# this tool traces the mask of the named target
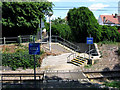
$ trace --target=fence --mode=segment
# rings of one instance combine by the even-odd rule
[[[0,38],[0,45],[5,44],[18,43],[32,42],[34,36],[36,39],[36,36],[32,35],[20,35],[22,36],[14,37],[6,37]]]

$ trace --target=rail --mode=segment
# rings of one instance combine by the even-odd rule
[[[70,61],[76,57],[76,53],[74,53],[70,54],[67,58],[67,63],[72,62]]]
[[[52,35],[54,36],[51,37],[53,42],[58,42],[62,44],[63,45],[64,45],[77,52],[80,52],[80,50],[79,46],[76,45],[62,38],[62,37]]]
[[[6,37],[0,38],[0,45],[2,45],[5,44],[3,45],[8,44],[15,43],[19,43],[32,42],[33,38],[33,36],[36,37],[35,35],[21,35],[17,37]]]
[[[110,71],[103,71],[89,72],[84,72],[84,74],[85,74],[87,78],[91,79],[95,79],[106,78],[120,78],[120,70],[114,70]]]
[[[19,82],[26,80],[34,80],[34,73],[2,73],[1,78],[2,83],[4,81],[21,81]],[[37,73],[36,75],[36,79],[39,80],[43,80],[44,75],[44,71],[43,73]],[[41,77],[42,77],[42,78],[41,79]]]
[[[52,35],[51,39],[52,37],[52,42],[58,42],[63,45],[68,47],[76,52],[79,52],[80,54],[80,47],[72,43],[67,40],[66,40],[59,36]],[[71,57],[73,60],[76,56],[76,53],[74,53],[70,54],[67,58],[67,62],[70,62]]]

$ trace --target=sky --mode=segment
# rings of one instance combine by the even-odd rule
[[[47,0],[54,3],[52,4],[56,5],[53,7],[53,14],[52,19],[54,19],[58,17],[64,18],[66,17],[69,10],[70,9],[75,8],[73,7],[77,8],[83,6],[88,7],[93,13],[97,20],[100,14],[101,15],[111,15],[117,13],[118,15],[118,3],[120,0]]]

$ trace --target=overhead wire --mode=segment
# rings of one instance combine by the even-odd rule
[[[91,11],[120,11],[120,10],[117,9],[120,9],[120,7],[91,7],[90,8]],[[67,10],[75,8],[73,7],[69,7],[65,6],[61,7],[63,6],[56,6],[58,7],[53,7],[53,10]],[[74,7],[76,8],[78,8],[78,7]],[[101,8],[103,9],[100,9]],[[114,10],[113,9],[114,8]],[[112,10],[111,10],[111,9],[112,9]]]

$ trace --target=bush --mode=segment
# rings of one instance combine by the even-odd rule
[[[120,89],[120,81],[112,81],[114,82],[106,83],[104,84],[107,86],[112,87],[116,87]]]
[[[67,40],[71,41],[72,39],[71,30],[69,26],[69,24],[68,26],[65,22],[63,23],[56,22],[56,20],[60,21],[57,19],[56,19],[52,21],[51,30],[52,35],[56,35],[61,37]],[[48,31],[48,35],[49,34],[50,28],[49,27],[49,23],[45,23],[47,31]],[[62,19],[61,18],[61,20],[62,20]]]
[[[91,64],[83,66],[86,68],[89,68],[93,65]]]
[[[15,70],[20,67],[23,67],[24,69],[29,68],[34,68],[34,59],[33,55],[30,55],[28,49],[27,50],[25,49],[26,50],[22,49],[17,49],[19,50],[15,50],[17,51],[13,53],[8,53],[4,52],[2,55],[2,65],[4,66],[8,66],[12,68],[14,70]],[[40,63],[37,61],[40,59],[40,55],[36,55],[36,59],[37,63],[36,61],[36,67],[40,66]],[[41,54],[43,53],[42,51]]]
[[[115,26],[109,26],[105,25],[101,26],[100,24],[101,34],[102,34],[101,41],[107,41],[116,42],[117,41],[118,43],[119,39],[120,34]]]

